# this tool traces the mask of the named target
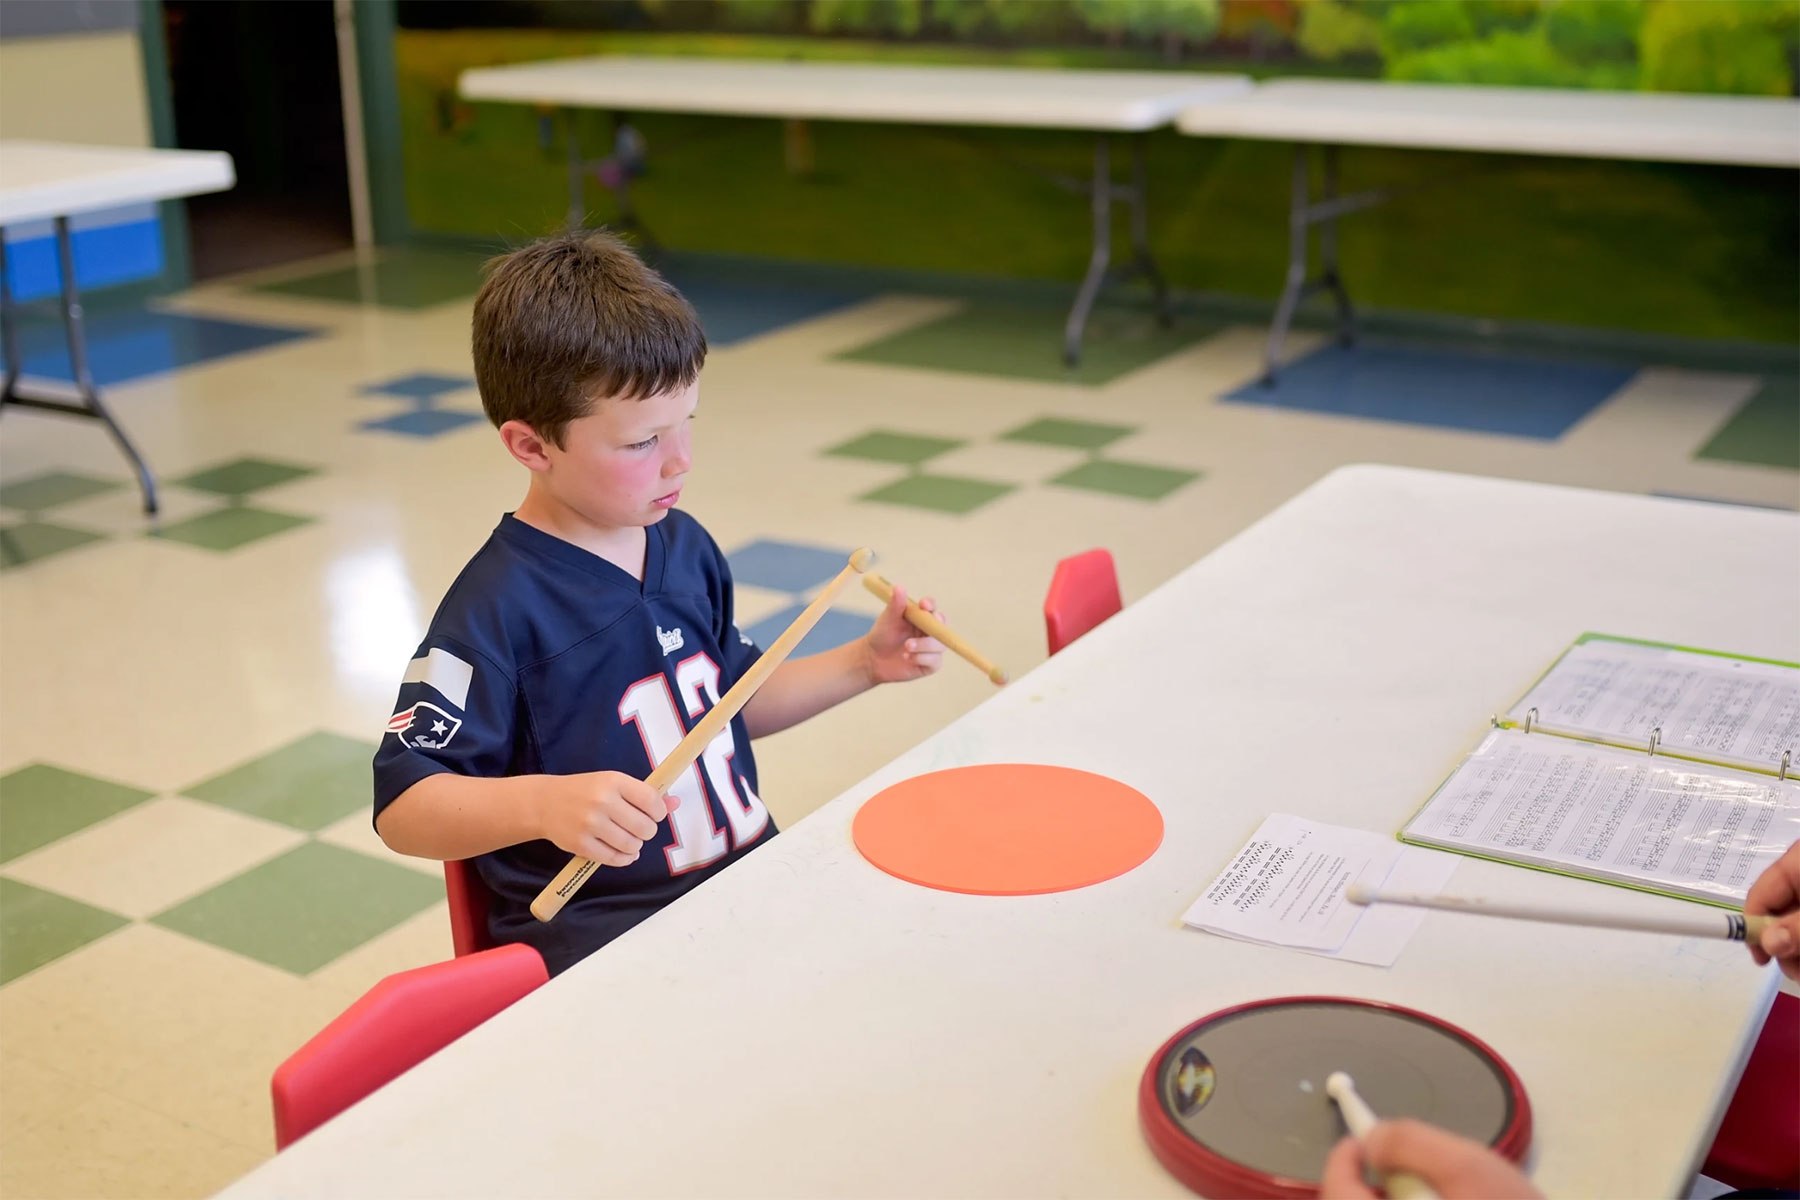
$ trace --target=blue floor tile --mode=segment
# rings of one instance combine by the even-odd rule
[[[453,392],[472,389],[476,386],[475,379],[464,376],[452,376],[418,372],[363,386],[360,390],[361,394],[396,396],[420,401],[428,405],[441,396]]]
[[[103,386],[129,382],[205,362],[316,335],[318,331],[140,309],[89,310],[85,324],[89,364],[96,383]],[[34,316],[21,323],[19,340],[25,375],[72,381],[73,376],[61,321]]]
[[[698,312],[710,347],[725,347],[838,309],[867,298],[868,293],[846,289],[823,289],[785,284],[763,284],[739,279],[710,277],[704,270],[672,268],[668,276]]]
[[[481,413],[425,408],[405,412],[392,417],[360,423],[358,427],[361,431],[390,432],[418,438],[432,438],[486,419]]]
[[[827,611],[801,641],[791,656],[796,658],[829,650],[861,637],[868,632],[874,621],[870,617],[834,609]],[[798,604],[768,617],[743,631],[761,649],[766,650],[801,613],[806,606]]]
[[[1559,437],[1628,382],[1636,373],[1633,368],[1375,345],[1346,348],[1333,345],[1304,356],[1282,368],[1272,389],[1254,382],[1223,397],[1226,401],[1547,440]]]
[[[777,591],[799,595],[830,580],[846,565],[851,551],[770,540],[758,540],[729,553],[727,557],[735,581]]]

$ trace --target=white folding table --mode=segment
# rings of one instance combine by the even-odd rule
[[[1138,1134],[1135,1087],[1156,1047],[1187,1022],[1229,1005],[1280,995],[1339,994],[1396,1002],[1451,1020],[1491,1045],[1520,1073],[1536,1113],[1534,1177],[1548,1195],[1678,1196],[1703,1154],[1778,983],[1736,944],[1430,914],[1391,970],[1209,936],[1180,926],[1180,914],[1271,811],[1395,832],[1504,708],[1586,629],[1794,660],[1800,651],[1800,519],[1789,514],[1382,467],[1337,471],[1060,654],[679,901],[228,1188],[232,1200],[290,1197],[697,1196],[863,1197],[1182,1196]],[[1074,892],[1003,899],[927,890],[879,872],[856,853],[849,828],[859,805],[884,786],[934,769],[1006,760],[1060,764],[1109,775],[1146,793],[1163,811],[1166,839],[1152,859],[1121,877]],[[1580,902],[1605,885],[1466,858],[1452,886],[1496,898]],[[1606,887],[1612,905],[1673,902]]]
[[[1181,72],[1111,71],[603,56],[465,70],[458,89],[465,99],[562,108],[612,110],[622,138],[631,139],[624,113],[679,112],[739,116],[891,123],[1065,129],[1096,133],[1092,181],[1059,180],[1090,198],[1093,220],[1091,259],[1065,327],[1064,359],[1077,362],[1087,314],[1104,283],[1142,274],[1154,289],[1160,320],[1170,320],[1166,285],[1149,251],[1142,137],[1135,138],[1128,182],[1114,182],[1110,158],[1110,137],[1165,127],[1182,109],[1245,92],[1251,84],[1245,76]],[[583,178],[594,165],[584,157],[572,119],[567,124],[571,229],[584,223]],[[1121,268],[1112,268],[1111,205],[1115,199],[1130,205],[1132,259]],[[623,227],[637,226],[626,177],[608,183],[619,199]]]
[[[1329,291],[1336,301],[1338,338],[1348,345],[1355,337],[1353,308],[1338,269],[1335,232],[1337,218],[1387,200],[1392,191],[1376,190],[1340,196],[1337,189],[1337,148],[1343,145],[1371,145],[1440,150],[1790,168],[1800,167],[1800,100],[1786,98],[1460,86],[1359,81],[1278,80],[1241,95],[1184,109],[1175,124],[1188,135],[1292,141],[1296,146],[1290,205],[1290,255],[1286,279],[1265,349],[1264,382],[1272,382],[1285,336],[1299,303],[1319,291]],[[1313,147],[1323,147],[1321,193],[1314,198],[1310,165]],[[1309,243],[1312,227],[1319,226],[1320,270],[1315,277],[1308,272]]]
[[[70,236],[69,217],[82,213],[230,189],[235,181],[232,159],[224,152],[109,147],[13,140],[0,141],[0,342],[4,348],[5,376],[0,408],[12,403],[101,421],[136,470],[148,514],[157,511],[155,483],[151,470],[101,400],[88,366],[83,315]],[[22,360],[17,346],[15,306],[5,272],[4,227],[40,220],[53,221],[61,280],[61,308],[74,380],[74,400],[59,391],[32,390],[21,382]]]

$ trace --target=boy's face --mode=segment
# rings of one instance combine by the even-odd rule
[[[594,525],[605,528],[641,527],[659,522],[678,501],[691,461],[691,423],[698,400],[698,382],[686,388],[642,399],[605,398],[597,402],[591,414],[569,423],[560,449],[545,441],[541,443],[545,463],[539,476],[556,499]]]

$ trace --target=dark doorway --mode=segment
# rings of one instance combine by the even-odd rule
[[[238,183],[233,190],[187,200],[193,272],[196,280],[266,267],[352,247],[353,241],[333,6],[331,0],[163,0],[162,8],[178,146],[183,148],[225,150],[234,158]]]

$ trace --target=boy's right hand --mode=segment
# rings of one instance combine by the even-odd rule
[[[607,866],[624,867],[636,861],[643,844],[656,836],[657,826],[679,802],[676,797],[664,797],[646,782],[620,772],[604,771],[573,775],[547,777],[538,797],[540,835],[567,852]]]

